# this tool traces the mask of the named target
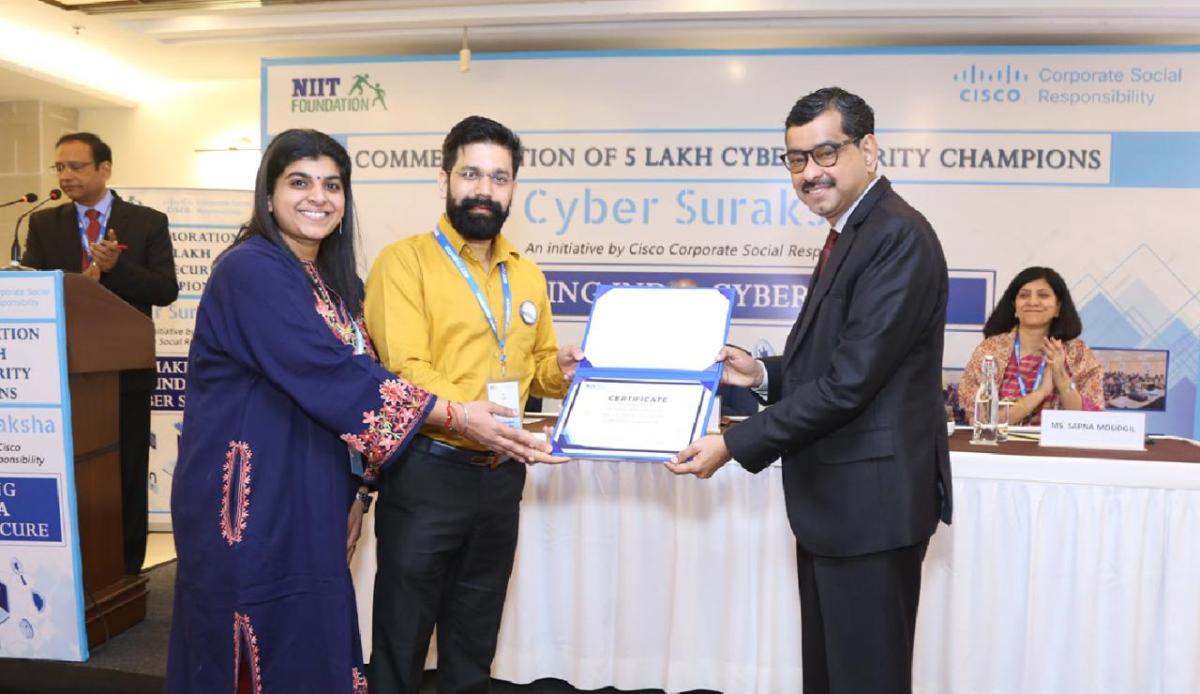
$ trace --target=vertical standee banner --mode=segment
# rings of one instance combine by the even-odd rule
[[[149,525],[151,530],[171,530],[170,495],[181,432],[187,373],[187,358],[199,300],[214,260],[233,240],[240,226],[249,218],[252,202],[252,191],[134,187],[118,187],[119,192],[130,202],[151,207],[168,215],[180,292],[177,300],[171,306],[153,308],[156,337],[157,382],[151,405],[151,444],[148,478]]]
[[[62,277],[62,272],[0,272],[0,658],[23,658],[83,661],[88,658],[76,505]]]
[[[312,127],[344,141],[353,159],[355,194],[368,261],[393,240],[429,230],[444,206],[436,185],[443,134],[466,114],[486,114],[516,129],[527,148],[505,232],[546,271],[560,341],[579,341],[596,287],[602,284],[654,285],[685,277],[737,293],[730,339],[761,354],[778,354],[806,295],[807,284],[828,227],[797,200],[779,156],[783,151],[783,121],[797,98],[816,88],[837,84],[861,95],[875,108],[882,174],[934,224],[946,252],[951,278],[945,362],[947,383],[952,386],[978,342],[987,315],[1012,277],[1027,265],[1052,266],[1065,277],[1084,321],[1083,337],[1106,365],[1106,405],[1146,413],[1149,432],[1197,436],[1196,385],[1200,362],[1200,255],[1194,211],[1200,207],[1200,46],[851,48],[847,49],[475,54],[470,72],[459,73],[456,56],[264,60],[262,68],[262,141],[289,127]]]

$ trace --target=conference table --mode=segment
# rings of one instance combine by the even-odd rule
[[[1018,440],[987,448],[970,445],[963,431],[951,437],[955,503],[953,525],[938,527],[925,559],[914,658],[914,690],[923,694],[1194,694],[1200,691],[1200,447],[1185,440],[1158,439],[1143,452],[1102,452],[1044,448]],[[519,544],[493,669],[494,677],[521,684],[552,676],[580,688],[661,689],[671,692],[705,689],[733,694],[801,692],[800,624],[794,541],[787,523],[778,464],[754,476],[732,462],[708,480],[674,476],[659,464],[580,460],[560,466],[531,466],[524,491]],[[365,647],[370,649],[370,605],[374,572],[372,513],[353,566]]]

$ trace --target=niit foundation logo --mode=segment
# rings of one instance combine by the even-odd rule
[[[316,76],[292,78],[292,96],[290,104],[292,112],[361,112],[379,109],[387,111],[386,91],[378,80],[373,80],[368,73],[358,73],[348,79],[338,76]],[[348,82],[349,88],[344,88]]]

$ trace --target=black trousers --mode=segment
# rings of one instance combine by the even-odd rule
[[[145,558],[148,524],[148,466],[150,431],[150,390],[127,391],[122,389],[119,408],[120,459],[122,499],[122,518],[125,574],[133,575],[140,573]]]
[[[802,659],[804,694],[910,694],[913,645],[921,579],[921,566],[928,545],[927,541],[913,546],[853,557],[814,556],[798,546],[797,558],[802,617]]]
[[[438,689],[443,694],[470,694],[490,692],[490,671],[517,542],[519,509],[526,473],[524,466],[513,461],[491,468],[432,454],[416,444],[429,444],[420,436],[381,480],[376,519],[378,565],[375,586],[373,621],[373,650],[368,675],[372,694],[417,694],[432,632],[437,625]]]

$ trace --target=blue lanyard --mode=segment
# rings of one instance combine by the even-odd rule
[[[489,304],[479,285],[470,273],[460,254],[453,247],[439,228],[435,227],[433,231],[435,237],[445,253],[458,270],[472,291],[499,345],[501,372],[504,376],[506,369],[506,336],[511,320],[511,292],[507,270],[507,266],[505,262],[500,263],[500,272],[503,295],[504,311],[504,334],[501,333]]]
[[[1017,382],[1020,394],[1023,398],[1027,393],[1027,388],[1022,377],[1020,372],[1021,356],[1019,334],[1014,338],[1014,350],[1016,355],[1017,365]],[[1043,379],[1046,361],[1045,357],[1042,357],[1033,386],[1033,390],[1037,390]]]

